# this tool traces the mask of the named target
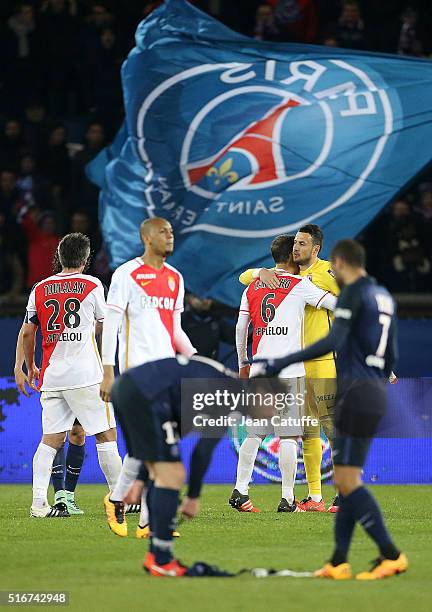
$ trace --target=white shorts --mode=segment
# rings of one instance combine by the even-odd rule
[[[62,391],[43,391],[41,394],[43,434],[54,434],[69,431],[77,418],[87,435],[94,435],[105,431],[116,426],[112,404],[102,400],[100,396],[100,384]]]
[[[252,424],[246,426],[247,433],[251,436],[255,435],[262,436],[273,435],[277,437],[299,437],[303,435],[303,426],[301,420],[306,411],[305,400],[306,402],[305,389],[305,377],[300,377],[296,378],[284,378],[283,381],[284,392],[277,394],[282,403],[287,400],[290,404],[285,408],[275,409],[274,419],[267,419],[267,424]],[[296,420],[290,425],[286,425],[289,417]],[[280,397],[285,394],[285,398]]]

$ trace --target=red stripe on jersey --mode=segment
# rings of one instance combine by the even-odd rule
[[[173,315],[178,296],[180,285],[180,274],[164,265],[159,271],[150,266],[143,264],[138,268],[131,272],[131,277],[143,291],[143,308],[152,308],[156,310],[160,316],[161,322],[168,332],[174,352],[176,351],[174,340],[174,322]]]
[[[77,311],[75,299],[80,303],[98,286],[92,281],[75,275],[75,279],[69,274],[65,279],[58,275],[54,278],[39,283],[35,290],[35,304],[42,336],[42,362],[39,389],[43,383],[44,375],[60,336],[68,326],[66,321]],[[65,305],[68,300],[74,300],[67,304],[67,310]]]
[[[280,287],[276,289],[271,289],[263,285],[262,281],[258,279],[251,283],[247,291],[247,295],[250,311],[250,315],[253,328],[252,347],[252,355],[256,355],[260,341],[263,336],[262,334],[258,335],[255,331],[259,328],[267,328],[268,324],[273,320],[275,311],[294,288],[302,280],[287,274],[277,276],[290,282],[288,287]]]

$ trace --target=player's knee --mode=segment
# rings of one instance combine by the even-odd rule
[[[173,463],[164,463],[154,464],[155,478],[155,485],[158,487],[180,490],[185,481],[186,475],[184,467],[181,462],[175,462]]]
[[[105,431],[97,434],[95,435],[96,441],[96,443],[101,443],[115,441],[117,440],[116,432],[116,428],[112,428],[110,429]]]
[[[57,434],[44,434],[42,437],[42,443],[53,448],[58,451],[63,447],[66,439],[66,433],[59,433]]]
[[[69,441],[73,444],[79,446],[83,446],[85,443],[86,438],[84,429],[83,429],[81,425],[76,424],[75,423],[69,433]]]

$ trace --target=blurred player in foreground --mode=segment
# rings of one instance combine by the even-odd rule
[[[143,255],[121,265],[113,274],[107,300],[107,309],[102,338],[102,357],[104,376],[101,386],[101,398],[109,402],[111,389],[114,382],[114,367],[118,337],[119,349],[118,361],[120,373],[149,361],[175,356],[176,351],[188,357],[196,352],[181,326],[181,316],[184,306],[184,284],[182,275],[165,261],[174,251],[174,236],[171,224],[165,219],[155,217],[142,221],[140,233],[144,248]],[[116,487],[109,497],[105,497],[104,504],[109,526],[113,532],[120,536],[127,536],[127,526],[123,501],[131,485],[137,477],[140,463],[137,459],[127,454],[124,459],[122,471]],[[148,513],[143,492],[139,524],[136,534],[139,538],[148,536]]]
[[[112,390],[112,399],[116,415],[124,433],[128,451],[137,461],[139,465],[144,461],[151,477],[147,487],[147,503],[149,511],[150,532],[149,551],[144,560],[144,569],[155,577],[184,576],[189,570],[173,557],[173,532],[179,500],[179,492],[185,480],[185,469],[181,461],[179,445],[180,431],[187,434],[188,428],[181,416],[181,381],[187,379],[228,379],[236,376],[220,364],[207,358],[195,356],[189,360],[182,356],[149,362],[129,370],[116,380]],[[192,454],[188,496],[184,498],[180,510],[185,517],[192,518],[199,512],[199,497],[202,481],[209,465],[213,451],[226,429],[225,427],[217,438],[201,438]]]
[[[333,434],[332,423],[334,411],[336,380],[336,372],[334,354],[330,352],[305,362],[306,379],[308,398],[313,413],[318,414],[321,425],[310,425],[305,427],[303,439],[303,458],[308,486],[308,497],[300,502],[298,509],[315,512],[325,512],[326,508],[322,498],[321,475],[322,448],[320,430],[321,426],[331,445]],[[339,295],[339,288],[336,282],[329,262],[318,257],[323,245],[323,233],[317,225],[309,224],[300,228],[295,237],[293,248],[293,259],[300,269],[300,276],[309,278],[316,286],[335,295]],[[327,335],[331,325],[333,315],[327,308],[317,309],[308,304],[305,309],[304,326],[304,341],[306,347]],[[279,283],[274,270],[263,269],[251,269],[241,274],[239,279],[242,284],[250,284],[255,278],[259,278],[271,289],[275,289]],[[337,512],[337,497],[329,508],[329,512]]]
[[[115,421],[111,405],[101,400],[99,385],[102,379],[102,367],[95,339],[96,323],[100,324],[105,314],[105,303],[103,286],[97,278],[83,273],[90,255],[90,240],[81,233],[67,234],[58,245],[58,255],[63,270],[40,282],[33,288],[29,298],[23,333],[23,344],[28,376],[28,384],[36,390],[35,380],[38,375],[41,394],[43,435],[33,460],[33,499],[30,514],[34,517],[46,517],[69,516],[66,505],[59,501],[51,507],[46,499],[53,461],[59,448],[63,446],[66,434],[77,418],[88,435],[95,435],[99,463],[110,489],[114,488],[121,469],[121,460],[117,447]],[[39,325],[41,330],[43,359],[40,376],[34,361],[36,332]]]
[[[306,277],[298,276],[298,266],[293,260],[294,236],[280,235],[272,241],[271,252],[276,265],[275,272],[278,287],[271,289],[259,279],[253,281],[243,293],[236,330],[236,339],[240,377],[248,377],[250,367],[247,353],[248,329],[252,322],[252,354],[254,358],[276,357],[301,350],[303,343],[303,320],[306,306],[334,310],[337,299],[330,293],[318,288]],[[292,512],[305,511],[294,501],[294,485],[297,467],[297,437],[303,435],[303,430],[287,426],[265,427],[253,426],[247,428],[248,436],[241,445],[239,453],[236,484],[229,501],[231,506],[242,512],[257,512],[248,496],[248,488],[259,446],[267,435],[272,434],[280,438],[279,457],[279,466],[282,478],[282,495],[277,512]],[[304,406],[306,398],[305,391],[305,368],[302,362],[282,370],[280,377],[286,379],[287,393],[300,394],[300,400]],[[256,366],[252,365],[251,372],[252,377]]]
[[[355,526],[358,522],[377,545],[380,555],[370,570],[357,575],[358,580],[375,580],[395,575],[407,570],[408,564],[406,556],[397,549],[386,528],[378,504],[362,483],[361,474],[372,440],[378,429],[379,423],[386,410],[386,382],[397,358],[396,318],[394,301],[388,291],[367,275],[365,268],[365,252],[360,244],[352,240],[342,240],[336,244],[332,251],[332,265],[338,282],[343,288],[337,303],[334,323],[328,336],[304,350],[279,359],[268,361],[264,368],[266,375],[275,375],[289,365],[301,361],[316,358],[331,351],[337,351],[337,392],[335,416],[335,435],[333,449],[335,483],[340,493],[340,504],[335,527],[335,549],[329,562],[314,574],[318,577],[339,580],[352,578],[352,572],[348,560],[348,554]]]

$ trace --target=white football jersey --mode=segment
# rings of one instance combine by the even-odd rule
[[[174,311],[182,312],[184,307],[184,284],[182,275],[166,262],[159,271],[144,264],[141,258],[135,258],[120,266],[113,274],[107,300],[107,307],[123,313],[123,320],[118,334],[119,344],[118,356],[120,372],[142,364],[146,362],[175,356],[176,352],[174,340]]]
[[[240,312],[248,313],[253,326],[252,349],[253,358],[278,358],[298,351],[303,348],[303,324],[304,310],[307,303],[319,309],[330,292],[325,292],[313,284],[307,277],[303,277],[276,270],[280,285],[277,289],[271,289],[258,279],[251,283],[245,290],[242,297],[240,308]],[[303,363],[297,363],[289,366],[282,371],[280,376],[288,378],[305,376],[305,369]]]
[[[89,275],[74,273],[65,274],[59,273],[36,284],[30,294],[27,307],[26,321],[40,326],[42,337],[42,362],[39,388],[43,391],[56,391],[86,387],[100,383],[103,377],[101,361],[95,339],[95,321],[104,319],[105,309],[104,287],[98,278]]]

